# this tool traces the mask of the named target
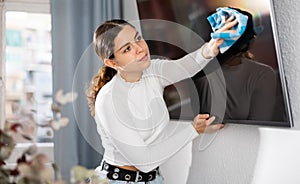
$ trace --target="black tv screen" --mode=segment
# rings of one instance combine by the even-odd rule
[[[283,69],[273,12],[272,2],[268,0],[242,0],[238,1],[230,0],[145,0],[137,0],[139,16],[141,21],[141,28],[143,36],[148,43],[152,58],[158,57],[160,58],[177,59],[198,48],[205,42],[211,39],[210,34],[212,30],[206,18],[213,13],[220,7],[228,7],[237,8],[251,14],[253,19],[253,28],[256,34],[251,45],[247,51],[248,56],[244,55],[238,57],[234,55],[230,60],[219,54],[215,59],[216,61],[211,62],[201,71],[191,78],[166,87],[164,93],[164,98],[167,105],[171,119],[175,119],[192,120],[197,113],[208,113],[217,117],[217,121],[227,123],[235,123],[278,126],[289,127],[293,125]],[[160,23],[155,23],[149,24],[149,19]]]

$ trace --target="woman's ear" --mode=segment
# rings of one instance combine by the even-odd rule
[[[118,68],[117,67],[116,63],[111,59],[104,59],[104,63],[105,65],[114,69]]]

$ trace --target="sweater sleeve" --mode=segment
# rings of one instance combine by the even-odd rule
[[[97,108],[95,116],[97,124],[98,122],[100,126],[102,126],[107,135],[110,137],[110,140],[115,148],[133,165],[143,172],[148,172],[152,170],[158,166],[172,156],[182,148],[188,143],[198,136],[198,134],[190,122],[186,123],[182,122],[172,122],[164,124],[163,127],[156,127],[153,129],[154,133],[160,132],[155,140],[148,142],[141,137],[139,129],[129,125],[125,122],[119,119],[116,111],[111,107],[111,103],[109,99],[111,96],[104,97],[97,100],[97,106],[102,108]]]
[[[152,67],[152,72],[156,75],[157,75],[159,80],[163,87],[175,83],[193,76],[197,73],[204,68],[211,59],[206,59],[202,56],[202,52],[203,46],[202,47],[191,53],[179,59],[175,60],[153,60]]]

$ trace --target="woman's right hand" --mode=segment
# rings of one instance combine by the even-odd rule
[[[210,117],[209,114],[199,114],[194,118],[193,125],[195,129],[198,133],[198,134],[207,133],[212,133],[217,131],[218,130],[223,128],[224,126],[224,124],[217,124],[211,125],[211,124],[215,119],[215,117],[214,116]]]
[[[220,38],[218,39],[212,39],[207,43],[204,46],[202,50],[202,56],[207,59],[212,58],[218,55],[219,51],[219,46],[223,44],[224,40]],[[233,16],[232,16],[228,18],[225,23],[224,26],[217,30],[216,32],[229,33],[236,33],[237,31],[233,29],[232,28],[238,24],[238,20]]]

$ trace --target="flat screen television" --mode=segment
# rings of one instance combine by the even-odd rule
[[[171,59],[177,59],[198,48],[206,41],[210,39],[211,28],[207,20],[208,16],[215,12],[218,7],[228,7],[237,8],[248,12],[252,15],[254,28],[256,36],[247,53],[251,53],[251,59],[242,59],[236,64],[230,64],[221,61],[218,56],[215,61],[210,63],[200,72],[191,78],[166,87],[164,93],[164,98],[167,105],[171,119],[192,120],[197,113],[209,113],[216,116],[218,122],[277,126],[288,127],[293,126],[288,95],[282,63],[279,44],[277,39],[276,26],[273,10],[272,2],[268,0],[191,0],[138,0],[137,2],[142,34],[149,46],[150,52],[153,58],[157,57]],[[146,20],[152,20],[151,24]]]

